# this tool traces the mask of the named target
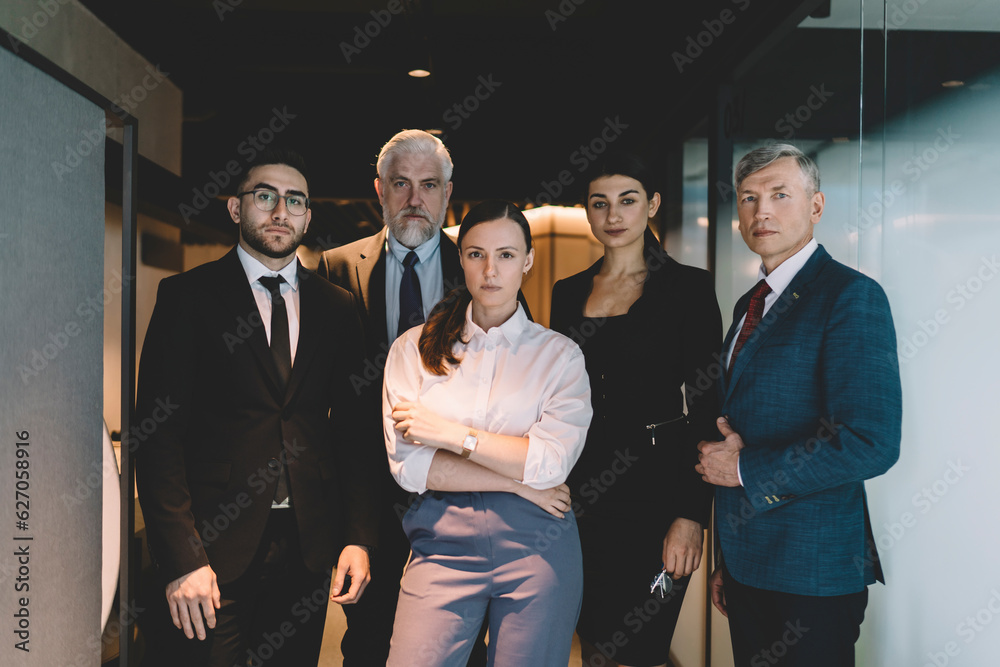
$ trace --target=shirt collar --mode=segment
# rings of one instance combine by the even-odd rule
[[[416,253],[420,263],[426,263],[437,250],[440,244],[440,232],[435,232],[430,239],[413,249]],[[388,230],[387,235],[387,248],[401,265],[403,260],[411,249],[403,245]]]
[[[276,272],[263,265],[260,261],[253,257],[240,246],[237,246],[237,254],[245,272],[249,283],[252,285],[257,282],[260,277],[267,276],[274,276],[278,275],[282,276],[291,289],[297,291],[298,283],[298,264],[297,257],[293,256],[291,261],[287,264],[283,268]]]
[[[803,248],[780,264],[775,270],[768,275],[762,262],[759,268],[758,279],[765,279],[775,296],[779,296],[788,286],[792,280],[807,262],[818,247],[818,241],[813,237]]]
[[[528,319],[519,301],[514,314],[498,327],[491,328],[488,333],[472,320],[472,303],[467,306],[465,332],[470,341],[475,337],[480,335],[489,338],[495,338],[501,335],[511,344],[515,343],[527,326]]]

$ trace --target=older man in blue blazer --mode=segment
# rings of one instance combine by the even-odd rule
[[[820,221],[825,203],[815,163],[794,146],[778,144],[755,149],[738,163],[735,175],[740,231],[749,248],[762,258],[758,284],[738,301],[722,353],[721,418],[717,421],[723,441],[699,443],[699,473],[716,487],[716,529],[720,562],[710,581],[714,605],[729,618],[736,665],[854,666],[854,649],[867,603],[867,585],[883,580],[867,512],[864,481],[887,471],[899,457],[901,422],[901,392],[895,334],[886,295],[874,280],[837,262],[813,238],[813,226]]]

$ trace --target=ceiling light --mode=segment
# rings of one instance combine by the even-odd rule
[[[956,80],[950,80],[942,83],[941,85],[946,88],[954,88],[961,87],[965,85],[964,81]]]
[[[413,69],[408,72],[409,76],[417,78],[424,78],[430,76],[430,72],[425,69]]]

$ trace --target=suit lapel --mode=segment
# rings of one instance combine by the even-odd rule
[[[224,309],[230,313],[232,326],[226,328],[222,335],[229,334],[239,336],[239,322],[260,322],[260,314],[245,272],[234,247],[231,251],[218,261],[219,275],[213,286]],[[250,334],[245,341],[259,365],[267,382],[269,391],[280,401],[282,396],[280,376],[268,343],[264,326],[262,322],[257,326],[249,326]]]
[[[383,227],[381,231],[372,238],[372,242],[361,251],[355,266],[355,278],[358,282],[357,293],[361,295],[362,305],[366,314],[366,322],[377,337],[376,340],[387,343],[387,331],[385,293],[385,249],[387,234],[387,227]]]
[[[820,245],[767,312],[740,351],[725,386],[726,398],[730,396],[742,373],[751,364],[756,353],[791,314],[799,303],[808,298],[811,287],[823,266],[830,260],[830,256]],[[741,298],[734,312],[734,321],[726,338],[723,349],[727,349],[736,333],[736,327],[747,310],[752,290]]]

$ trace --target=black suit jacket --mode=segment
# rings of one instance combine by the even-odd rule
[[[351,292],[355,299],[366,335],[368,358],[374,362],[379,359],[377,381],[371,380],[372,384],[377,386],[377,393],[381,396],[382,372],[389,346],[386,316],[385,283],[385,272],[387,228],[383,227],[377,234],[325,252],[321,256],[317,273],[337,285]],[[444,294],[464,284],[464,273],[459,262],[458,247],[442,230],[440,234],[440,257],[444,288]]]
[[[279,457],[285,457],[304,561],[316,573],[334,566],[343,544],[374,544],[370,515],[373,499],[372,471],[364,462],[353,425],[357,398],[349,383],[363,356],[362,332],[350,294],[300,268],[299,281],[300,328],[295,361],[287,388],[282,388],[252,291],[235,249],[219,260],[162,280],[141,356],[137,397],[137,418],[145,438],[137,438],[137,482],[151,553],[166,582],[209,563],[223,584],[238,578],[246,569],[257,549],[269,515],[276,484]]]
[[[385,363],[391,342],[388,338],[386,315],[385,272],[387,228],[383,227],[378,234],[323,252],[316,273],[337,285],[351,292],[364,329],[366,354],[361,373],[352,378],[353,387],[362,402],[359,423],[362,441],[368,444],[368,464],[379,471],[381,494],[382,522],[399,526],[399,521],[392,522],[391,517],[401,518],[410,504],[409,494],[400,488],[390,474],[384,446],[382,419],[382,387]],[[461,267],[456,244],[442,231],[440,235],[440,258],[445,294],[464,283],[464,273]],[[382,535],[381,542],[387,543],[394,538],[398,541],[405,542],[398,530]]]
[[[718,401],[713,370],[722,332],[721,314],[715,295],[712,276],[704,270],[680,264],[669,257],[649,231],[645,251],[649,276],[641,295],[621,322],[583,317],[583,311],[604,258],[586,270],[554,283],[550,327],[572,338],[583,350],[591,383],[594,415],[583,454],[570,475],[571,492],[587,508],[595,503],[638,503],[650,508],[649,524],[664,534],[677,516],[708,524],[713,489],[696,472],[698,440],[717,438]],[[604,471],[617,469],[622,451],[638,459],[627,474],[628,483],[618,483],[598,493],[594,482]],[[680,421],[664,424],[652,431],[646,425],[668,422],[683,414],[682,384],[686,386],[688,425]],[[606,323],[619,332],[613,340],[598,335]]]

